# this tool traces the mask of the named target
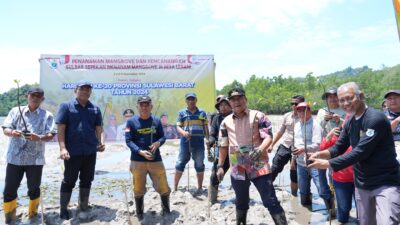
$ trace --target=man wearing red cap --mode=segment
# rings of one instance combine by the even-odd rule
[[[40,197],[40,188],[42,172],[45,161],[44,152],[45,154],[45,141],[51,140],[55,132],[54,127],[54,120],[53,115],[49,112],[39,107],[44,100],[44,91],[40,88],[33,88],[28,91],[27,96],[28,105],[21,107],[14,107],[9,113],[2,126],[4,134],[10,138],[7,155],[7,164],[4,190],[3,195],[4,203],[5,223],[8,224],[16,219],[17,195],[17,191],[25,172],[27,178],[29,202],[28,216],[31,220],[37,213]]]
[[[297,164],[297,173],[301,204],[306,207],[311,207],[312,203],[312,196],[310,188],[310,180],[312,179],[316,187],[321,198],[323,198],[326,203],[326,205],[331,198],[331,193],[325,190],[320,188],[319,174],[317,169],[311,168],[307,168],[308,162],[306,158],[306,154],[319,151],[320,144],[321,140],[321,128],[317,121],[312,117],[310,104],[304,102],[297,104],[296,110],[300,120],[296,122],[294,130],[295,136],[294,144],[295,148],[293,154],[297,156],[296,158]]]

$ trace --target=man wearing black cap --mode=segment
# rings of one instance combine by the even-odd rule
[[[229,99],[223,96],[218,100],[215,106],[219,113],[213,118],[208,143],[210,147],[215,146],[214,154],[215,158],[213,162],[213,165],[210,178],[210,184],[208,190],[208,195],[209,201],[213,204],[217,202],[218,186],[220,182],[216,174],[218,169],[218,153],[219,155],[218,146],[218,141],[219,129],[222,122],[224,118],[228,115],[232,113],[232,109],[229,103]],[[223,164],[223,168],[225,173],[229,168],[229,158],[226,158]]]
[[[70,214],[67,208],[71,197],[72,191],[79,176],[79,218],[84,220],[88,218],[86,212],[89,208],[88,204],[91,186],[94,177],[97,151],[101,152],[105,150],[103,129],[102,126],[102,117],[100,108],[88,100],[92,92],[92,84],[87,81],[79,81],[74,91],[76,95],[74,99],[61,104],[57,113],[56,122],[58,130],[58,139],[60,150],[60,157],[64,162],[64,177],[62,181],[60,193],[60,218],[65,219],[70,219]]]
[[[282,142],[279,146],[273,159],[273,163],[271,169],[272,177],[273,182],[279,173],[283,170],[284,166],[291,160],[290,176],[291,182],[291,191],[292,195],[297,196],[298,185],[297,178],[296,165],[296,161],[292,155],[292,151],[294,148],[294,125],[297,121],[299,119],[297,114],[296,107],[299,103],[304,102],[305,98],[301,95],[293,95],[291,101],[291,106],[293,111],[284,114],[284,118],[281,126],[278,132],[274,136],[273,141],[271,145],[268,149],[269,152],[271,152],[275,143],[279,141],[281,137],[285,134],[284,138]]]
[[[228,92],[229,102],[233,110],[233,114],[227,116],[221,123],[219,135],[219,148],[218,170],[217,175],[219,180],[221,181],[225,173],[223,168],[225,160],[229,151],[229,157],[231,172],[231,181],[236,197],[236,224],[246,224],[247,212],[249,208],[249,189],[251,182],[255,185],[261,197],[263,204],[269,211],[276,225],[287,224],[285,213],[276,196],[272,181],[272,177],[268,160],[268,154],[267,150],[272,141],[272,124],[264,113],[256,110],[247,109],[247,100],[244,89],[234,88]]]
[[[387,110],[385,114],[390,121],[391,125],[392,132],[395,143],[395,146],[397,155],[397,159],[400,163],[400,90],[391,90],[387,92],[386,92],[384,96],[386,102]]]
[[[125,133],[126,137],[126,143],[131,151],[131,161],[130,170],[133,175],[134,189],[137,216],[139,220],[143,220],[144,196],[146,192],[146,179],[148,173],[152,181],[154,189],[160,194],[162,205],[162,214],[170,213],[169,199],[170,191],[167,181],[166,173],[160,152],[159,147],[165,143],[165,138],[162,126],[159,118],[151,114],[151,111],[153,107],[151,98],[148,96],[140,96],[137,101],[137,108],[139,115],[134,116],[130,119],[127,122]]]
[[[341,127],[345,117],[346,113],[339,105],[337,93],[337,87],[330,87],[322,96],[322,100],[325,100],[326,106],[318,111],[317,118],[318,123],[322,126],[322,138],[326,137],[327,135],[332,129]],[[328,183],[326,170],[322,169],[323,170],[318,170],[321,191],[324,193],[328,193],[332,196],[328,206],[331,210],[331,216],[334,217],[336,216],[335,203],[334,198],[334,194],[331,190],[330,185],[332,186],[331,172],[328,174],[329,178],[329,185]]]
[[[205,168],[204,161],[205,156],[204,153],[205,149],[204,142],[204,138],[207,134],[208,128],[207,116],[204,110],[197,108],[197,97],[195,93],[187,93],[185,96],[187,107],[183,109],[178,113],[177,132],[181,134],[179,155],[175,167],[176,171],[174,179],[174,190],[178,190],[178,185],[186,165],[189,161],[191,156],[194,161],[194,166],[197,173],[197,182],[198,188],[196,193],[201,195]]]
[[[17,195],[17,191],[23,177],[24,173],[26,173],[28,188],[29,204],[28,215],[30,219],[37,215],[38,205],[39,207],[40,188],[43,165],[45,164],[45,141],[51,140],[55,131],[54,126],[54,119],[52,113],[39,107],[44,100],[44,91],[40,88],[31,88],[27,94],[27,98],[28,106],[19,107],[14,107],[9,113],[2,126],[4,134],[10,138],[7,155],[7,163],[4,192],[3,192],[5,220],[6,225],[16,219]]]

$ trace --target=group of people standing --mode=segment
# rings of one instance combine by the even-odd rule
[[[215,107],[217,111],[209,129],[206,112],[198,107],[196,93],[186,93],[185,98],[187,106],[178,113],[177,130],[180,136],[180,146],[175,169],[173,192],[177,190],[187,163],[193,158],[197,181],[197,194],[203,194],[204,162],[206,151],[208,160],[213,163],[208,190],[210,204],[217,202],[218,186],[229,169],[236,200],[236,224],[245,224],[250,201],[249,188],[252,182],[260,195],[264,206],[268,209],[275,224],[280,225],[287,224],[285,212],[277,198],[273,182],[290,160],[291,193],[296,197],[299,191],[301,205],[311,208],[312,198],[310,183],[312,179],[329,212],[329,218],[337,217],[339,222],[346,223],[349,219],[353,196],[355,196],[359,224],[400,224],[400,172],[395,146],[399,147],[400,135],[400,90],[391,90],[384,95],[388,109],[383,113],[366,106],[364,95],[355,83],[351,82],[326,91],[322,97],[326,102],[326,107],[319,110],[316,119],[312,115],[312,107],[302,95],[294,95],[291,100],[292,111],[285,114],[280,129],[273,135],[271,120],[264,113],[247,107],[246,91],[235,87],[224,96],[217,96]],[[75,98],[61,104],[55,119],[51,113],[39,107],[44,98],[44,91],[37,87],[27,92],[28,106],[16,107],[11,110],[2,127],[5,135],[11,137],[7,155],[7,166],[4,193],[4,212],[7,225],[16,219],[17,190],[25,172],[27,178],[29,201],[29,218],[36,217],[39,203],[41,178],[44,161],[44,142],[51,140],[57,132],[60,151],[60,157],[64,162],[65,169],[60,191],[60,219],[71,219],[68,206],[75,183],[79,176],[79,219],[87,219],[89,197],[95,170],[97,152],[105,150],[102,114],[99,107],[89,101],[92,90],[91,82],[80,81],[75,88]],[[152,99],[148,96],[139,96],[136,103],[138,115],[129,115],[124,131],[126,143],[131,152],[130,170],[133,176],[133,189],[138,220],[143,219],[147,174],[151,178],[154,189],[160,194],[163,215],[170,213],[170,189],[167,181],[166,172],[159,149],[166,141],[162,121],[152,113]],[[269,154],[282,137],[270,167]]]

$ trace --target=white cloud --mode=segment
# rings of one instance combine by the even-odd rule
[[[185,1],[181,0],[169,0],[167,3],[167,9],[173,11],[178,11],[176,12],[184,11],[188,8]]]
[[[213,31],[218,29],[220,27],[216,25],[211,24],[213,25],[207,25],[200,28],[198,30],[199,33],[203,33],[204,34],[209,33]]]
[[[252,25],[256,31],[266,33],[272,32],[282,27],[295,24],[296,20],[306,15],[316,16],[320,14],[329,7],[330,4],[337,2],[343,2],[340,0],[312,0],[302,1],[294,0],[276,1],[254,0],[249,0],[245,1],[239,0],[222,0],[216,1],[212,0],[204,1],[204,3],[209,6],[211,13],[213,19],[220,20],[232,21],[235,23]],[[236,26],[237,28],[241,28],[240,26]]]

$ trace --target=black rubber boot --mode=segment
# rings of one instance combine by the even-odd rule
[[[328,216],[327,220],[329,221],[329,217],[331,220],[336,218],[336,214],[334,198],[330,198],[329,200],[325,200],[324,198],[324,201],[325,205],[328,212]]]
[[[162,211],[162,215],[165,215],[170,213],[170,209],[169,194],[167,195],[161,195]]]
[[[88,214],[89,206],[89,202],[90,188],[80,188],[79,193],[79,209],[78,218],[82,221],[87,221],[89,218],[89,212]]]
[[[305,206],[309,206],[313,204],[312,203],[311,195],[300,195],[301,205]]]
[[[79,208],[81,211],[85,211],[90,207],[88,207],[90,191],[90,188],[80,188],[79,193]]]
[[[142,220],[143,218],[143,214],[144,206],[143,202],[144,200],[144,196],[140,197],[135,197],[136,212],[138,220]]]
[[[60,195],[60,218],[62,219],[69,220],[71,218],[70,214],[68,210],[68,205],[70,201],[71,195],[73,193],[61,192]]]
[[[308,195],[300,195],[301,205],[305,207],[309,210],[312,211],[312,195],[310,194]]]
[[[286,217],[284,212],[281,213],[272,215],[270,216],[272,217],[275,224],[276,225],[286,225],[288,224],[286,218]]]
[[[247,211],[248,210],[240,210],[236,209],[236,217],[237,223],[235,224],[240,225],[246,225]]]
[[[211,204],[213,204],[217,203],[218,190],[218,186],[210,185],[209,184],[208,191],[208,199]]]

